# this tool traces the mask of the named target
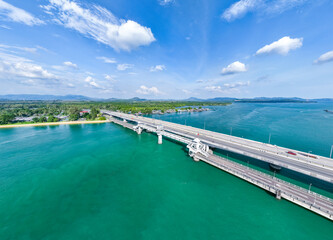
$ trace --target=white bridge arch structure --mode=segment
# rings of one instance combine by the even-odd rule
[[[187,146],[189,153],[190,157],[192,157],[195,161],[199,161],[200,160],[197,155],[200,154],[206,157],[208,157],[211,152],[212,154],[212,152],[209,148],[209,146],[202,143],[199,138],[195,138],[192,142],[187,145]]]

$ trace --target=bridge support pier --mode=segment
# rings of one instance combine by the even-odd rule
[[[276,199],[280,200],[281,198],[281,190],[276,190]]]
[[[162,144],[162,134],[158,134],[157,137],[158,135],[158,144]]]
[[[142,132],[142,128],[140,127],[139,126],[136,130],[137,134],[139,134],[139,136]]]
[[[156,131],[158,138],[158,144],[162,144],[162,133],[164,130],[164,126],[160,125],[158,125],[156,130],[158,131]]]

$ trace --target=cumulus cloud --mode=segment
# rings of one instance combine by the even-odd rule
[[[0,16],[1,16],[5,19],[10,21],[17,22],[30,26],[43,24],[43,21],[35,17],[31,14],[22,9],[16,7],[2,0],[0,0]]]
[[[276,53],[282,55],[286,55],[290,52],[288,51],[294,50],[298,48],[302,47],[303,42],[303,38],[295,38],[293,39],[288,36],[286,36],[274,42],[259,49],[256,53],[256,55],[265,54]]]
[[[64,65],[68,67],[77,68],[77,64],[75,64],[69,61],[67,61],[63,63]]]
[[[96,88],[100,89],[104,89],[104,87],[100,86],[96,81],[95,79],[90,76],[89,76],[87,77],[86,77],[84,81],[88,83],[90,85]]]
[[[158,95],[163,93],[161,92],[156,88],[158,87],[154,87],[154,86],[150,88],[145,86],[146,85],[142,85],[141,87],[140,85],[140,88],[136,90],[136,94],[137,93],[145,95]]]
[[[122,71],[124,71],[133,67],[133,65],[131,64],[118,64],[117,66],[117,70]]]
[[[106,58],[108,57],[99,56],[101,57],[97,57],[95,58],[101,60],[105,63],[109,63],[112,64],[117,62],[114,58],[110,59],[112,58]]]
[[[57,79],[57,77],[56,76],[45,69],[40,65],[33,62],[32,60],[21,57],[14,55],[4,53],[0,53],[0,74],[1,74],[5,75],[2,77],[19,77],[33,79]]]
[[[153,72],[166,70],[166,69],[165,65],[155,65],[157,66],[153,66],[150,68],[150,72]]]
[[[314,61],[314,63],[319,64],[328,62],[333,61],[333,51],[328,51],[330,52],[327,52],[321,55],[318,59]]]
[[[74,1],[66,0],[49,0],[50,4],[47,7],[47,11],[52,13],[54,17],[54,22],[75,30],[86,36],[96,40],[113,48],[116,50],[124,50],[129,51],[140,46],[145,46],[149,45],[156,40],[150,28],[142,26],[136,22],[131,20],[124,20],[116,18],[110,11],[98,5],[94,5],[88,9],[82,7]]]
[[[221,74],[224,75],[233,74],[242,72],[246,72],[247,70],[246,65],[238,61],[237,61],[235,62],[234,62],[228,65],[227,67],[223,68]]]
[[[283,12],[303,4],[306,2],[309,2],[309,0],[239,0],[224,11],[222,15],[222,18],[230,22],[236,19],[241,18],[251,11],[256,13],[270,15],[275,14],[279,14]]]
[[[205,87],[205,90],[212,92],[227,93],[238,91],[242,87],[248,86],[250,85],[250,81],[246,81],[248,82],[242,82],[230,83],[226,83],[221,86],[209,86]]]

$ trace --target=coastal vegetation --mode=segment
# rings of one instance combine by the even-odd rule
[[[231,103],[198,102],[176,101],[137,101],[100,102],[72,101],[68,102],[62,101],[2,101],[0,104],[0,125],[21,122],[32,122],[37,123],[62,121],[69,120],[67,121],[88,120],[105,120],[103,116],[100,113],[100,109],[103,109],[128,113],[139,114],[148,114],[157,113],[161,114],[170,112],[176,112],[181,109],[189,110],[193,109],[193,106],[200,110],[204,106],[226,105]]]

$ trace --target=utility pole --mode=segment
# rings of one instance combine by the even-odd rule
[[[330,158],[332,158],[333,146],[332,144],[330,154]]]
[[[268,142],[270,145],[271,137],[271,132],[269,135],[269,142]]]
[[[312,183],[310,183],[308,191],[310,194],[311,188]]]

